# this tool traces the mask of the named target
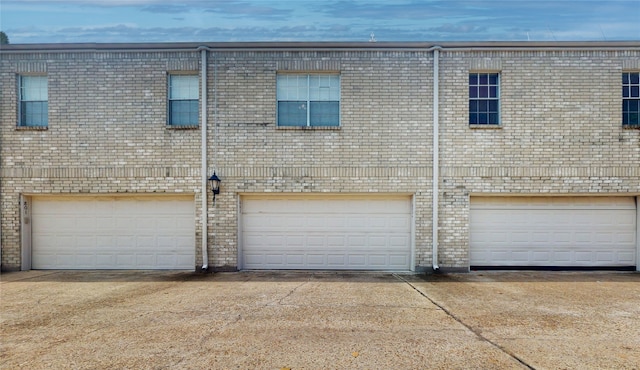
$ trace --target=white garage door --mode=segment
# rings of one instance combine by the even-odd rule
[[[194,200],[192,196],[136,196],[98,196],[94,197],[76,196],[62,196],[58,197],[34,197],[32,209],[32,269],[195,269],[195,217]]]
[[[245,269],[337,269],[360,270],[410,270],[411,260],[411,199],[406,196],[299,196],[243,196],[241,207],[242,229],[241,267]]]
[[[470,230],[470,266],[560,266],[565,267],[636,266],[636,206],[634,197],[471,197]]]

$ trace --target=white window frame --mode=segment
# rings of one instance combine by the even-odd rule
[[[276,94],[277,105],[276,109],[277,113],[276,121],[278,127],[341,127],[341,77],[339,73],[335,72],[328,72],[324,73],[318,72],[316,73],[278,73],[276,84],[277,90]],[[337,119],[334,124],[314,124],[311,109],[313,103],[318,103],[320,102],[337,103]],[[300,124],[281,124],[281,102],[300,103],[299,109],[306,111],[306,122],[300,122]],[[293,85],[282,86],[282,81],[287,81],[291,78],[295,78],[297,83],[304,82],[304,86],[298,84],[296,93]],[[318,86],[312,86],[312,78],[319,77],[318,82]]]
[[[188,127],[199,126],[200,116],[200,106],[199,102],[200,98],[200,89],[199,85],[200,81],[199,75],[194,73],[169,73],[167,77],[167,125],[174,127]],[[179,101],[195,103],[197,108],[195,122],[183,122],[177,123],[173,118],[173,102],[177,102]],[[175,91],[174,88],[174,79],[179,79],[182,78],[189,78],[188,91]]]
[[[39,74],[37,75],[18,75],[18,126],[21,127],[48,127],[49,120],[48,113],[48,75]],[[35,124],[27,119],[28,115],[28,110],[27,105],[30,103],[45,103],[45,111],[43,115],[41,112],[40,116],[44,116],[44,121],[41,121]],[[27,86],[28,81],[37,81],[37,82],[36,91],[27,92]]]
[[[469,125],[476,127],[480,126],[489,127],[495,127],[500,126],[502,122],[501,111],[501,73],[498,71],[471,71],[468,73],[469,77],[468,87],[469,91],[468,99],[469,109],[468,117]],[[472,112],[470,108],[472,100],[478,104],[481,102],[496,102],[497,104],[497,122],[490,122],[491,111],[487,110],[486,113],[478,111]],[[471,114],[487,114],[487,122],[481,123],[479,118],[476,122],[472,122]],[[486,75],[488,80],[486,85],[480,83],[480,75]],[[472,85],[471,82],[471,75],[475,75],[478,80],[476,84]],[[487,91],[487,96],[481,96],[481,88],[486,87]],[[496,83],[492,85],[490,81],[491,75],[496,75]],[[495,87],[496,91],[495,96],[491,96],[491,87]],[[476,94],[472,97],[471,89],[476,89]]]
[[[640,113],[639,109],[635,111],[629,110],[625,111],[625,103],[629,103],[634,102],[636,107],[640,107],[640,82],[633,82],[632,75],[638,75],[638,79],[640,79],[640,72],[636,71],[627,71],[623,72],[622,87],[622,123],[623,127],[636,128],[640,128],[640,123],[630,123],[629,121],[625,121],[625,112],[629,114],[635,114],[637,118]]]

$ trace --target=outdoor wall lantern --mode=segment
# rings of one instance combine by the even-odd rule
[[[213,174],[208,180],[211,185],[211,189],[213,196],[213,202],[215,205],[215,200],[216,194],[220,194],[220,190],[219,187],[221,182],[220,178],[216,175],[215,170]]]

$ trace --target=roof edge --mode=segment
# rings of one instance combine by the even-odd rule
[[[337,50],[364,49],[370,50],[399,49],[427,49],[431,48],[480,50],[529,49],[631,49],[640,48],[640,40],[635,41],[495,41],[453,42],[180,42],[158,43],[54,43],[32,44],[12,44],[0,45],[0,52],[58,52],[91,51],[194,51],[204,48],[214,51],[245,50]]]

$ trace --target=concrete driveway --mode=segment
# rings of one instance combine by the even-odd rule
[[[640,274],[597,272],[478,272],[467,274],[433,275],[321,272],[252,272],[209,274],[182,272],[90,272],[31,271],[1,275],[0,288],[1,369],[27,368],[226,369],[338,369],[343,368],[384,369],[528,369],[636,369],[640,368]]]

